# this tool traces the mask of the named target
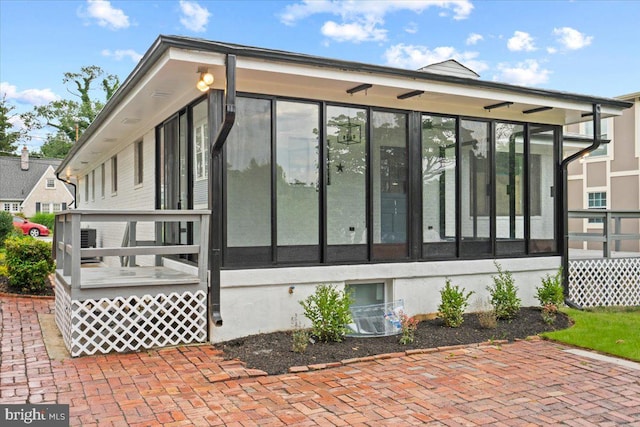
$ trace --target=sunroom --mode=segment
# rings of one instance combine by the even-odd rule
[[[207,304],[200,314],[208,326],[208,340],[215,342],[251,334],[290,328],[302,300],[321,283],[352,287],[360,304],[402,300],[405,311],[411,314],[435,312],[439,291],[447,277],[482,297],[498,263],[514,274],[524,303],[533,304],[535,287],[543,275],[557,271],[563,250],[563,190],[562,125],[596,116],[617,115],[627,104],[621,101],[512,86],[465,77],[440,74],[439,68],[411,71],[186,38],[161,36],[58,169],[60,177],[78,184],[78,214],[86,216],[73,231],[95,228],[102,248],[145,244],[146,249],[125,249],[140,256],[124,267],[116,251],[102,249],[100,266],[130,273],[146,267],[160,267],[201,278],[203,265],[209,272],[206,280]],[[120,280],[114,276],[103,297],[114,299],[121,289],[142,301],[157,290],[181,292],[181,286],[111,286]],[[83,292],[80,278],[76,288],[58,274],[70,301],[99,300],[100,291]],[[134,226],[138,236],[131,237],[124,210],[146,210],[153,225]],[[102,198],[91,198],[89,188],[115,182],[118,191]],[[90,218],[97,210],[126,220],[105,227]],[[215,78],[204,94],[195,88],[197,80],[208,72]],[[161,215],[179,215],[181,211],[196,211],[198,219],[169,221]],[[186,253],[158,248],[162,246],[182,247]],[[73,246],[62,241],[60,250]]]

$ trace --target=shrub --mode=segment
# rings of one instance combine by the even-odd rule
[[[296,314],[292,319],[292,323],[293,327],[292,336],[293,341],[292,346],[292,351],[296,353],[304,353],[309,343],[309,334],[308,330],[304,329],[301,325]]]
[[[11,234],[14,229],[13,223],[13,219],[12,215],[8,212],[4,211],[0,211],[0,247],[4,247],[4,243],[6,238]]]
[[[352,322],[350,307],[353,301],[352,295],[344,290],[338,291],[333,285],[319,285],[313,294],[300,303],[304,309],[304,314],[312,323],[311,333],[321,341],[330,341],[341,342],[347,331],[347,324]]]
[[[562,284],[562,270],[561,267],[554,276],[546,275],[542,280],[542,285],[536,288],[537,293],[536,296],[539,301],[541,306],[543,307],[549,304],[552,304],[558,307],[562,305],[564,300],[564,294]]]
[[[55,223],[55,214],[50,213],[38,212],[34,216],[30,218],[30,221],[35,223],[40,224],[45,226],[51,230],[53,230]]]
[[[499,263],[495,262],[494,263],[498,271],[498,276],[492,276],[493,285],[486,287],[490,294],[490,301],[494,308],[495,315],[499,319],[513,319],[518,313],[521,306],[521,301],[517,296],[517,288],[511,273],[508,271],[503,271]]]
[[[465,294],[465,288],[460,289],[458,286],[452,286],[451,281],[447,279],[444,288],[440,290],[441,299],[441,303],[438,308],[439,314],[443,319],[446,326],[453,327],[458,327],[464,322],[463,314],[468,304],[468,300],[473,292],[471,291]]]
[[[399,340],[401,344],[409,344],[414,342],[415,338],[415,333],[418,326],[419,320],[414,317],[411,317],[402,311],[401,311],[399,315],[400,319],[401,331],[401,335]]]
[[[6,240],[6,263],[8,271],[9,281],[10,287],[23,293],[36,294],[43,293],[46,289],[48,276],[54,269],[54,263],[52,257],[50,243],[34,239],[28,236],[12,236]]]
[[[482,328],[487,329],[493,329],[497,327],[497,318],[495,313],[488,301],[480,298],[478,298],[475,304],[477,308],[476,313],[477,318],[479,323]]]

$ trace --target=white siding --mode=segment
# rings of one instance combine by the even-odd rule
[[[87,182],[86,176],[81,179],[79,192],[82,200],[79,206],[82,209],[128,209],[151,210],[155,208],[155,130],[150,130],[143,138],[143,149],[144,167],[142,184],[134,184],[134,156],[135,140],[117,153],[117,173],[118,185],[117,192],[113,193],[111,181],[112,177],[111,162],[111,157],[105,159],[105,194],[103,198],[100,190],[102,183],[101,164],[95,166],[95,181],[96,196],[94,200],[84,201],[85,187]],[[124,237],[125,223],[84,223],[82,228],[97,228],[97,246],[102,247],[109,247],[120,246]],[[153,238],[153,223],[148,223],[138,224],[137,240],[149,240]],[[137,257],[136,262],[141,265],[153,265],[153,257]],[[110,256],[103,261],[107,264],[113,266],[119,265],[119,258]],[[89,170],[88,175],[92,175]]]

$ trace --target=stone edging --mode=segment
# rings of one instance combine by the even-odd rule
[[[298,373],[319,370],[344,366],[356,363],[373,361],[392,358],[410,356],[418,354],[425,354],[450,351],[467,348],[473,348],[494,346],[511,343],[507,340],[495,340],[473,344],[465,344],[439,347],[423,349],[413,349],[399,352],[382,354],[342,360],[343,361],[315,364],[290,367],[288,373]],[[540,336],[531,336],[524,340],[539,340]],[[523,341],[519,339],[514,341]]]

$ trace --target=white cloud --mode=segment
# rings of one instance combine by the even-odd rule
[[[385,51],[384,56],[386,60],[386,64],[395,67],[411,69],[418,69],[430,64],[441,62],[450,59],[454,59],[479,74],[489,68],[486,63],[477,59],[478,52],[458,52],[455,48],[446,46],[438,47],[432,50],[424,46],[399,44],[390,47]]]
[[[405,26],[404,31],[410,34],[416,34],[418,31],[418,25],[414,22],[410,22]]]
[[[322,33],[326,36],[339,41],[353,41],[353,42],[386,40],[387,30],[381,27],[384,23],[384,17],[389,13],[404,10],[420,13],[431,7],[436,7],[453,12],[453,20],[467,19],[474,7],[469,0],[404,0],[388,1],[366,0],[359,1],[339,0],[304,0],[297,3],[286,6],[280,17],[281,22],[287,25],[293,25],[298,21],[317,14],[328,14],[342,18],[340,24],[328,19],[322,27]],[[410,24],[405,31],[410,33],[415,32],[414,27]]]
[[[469,45],[474,45],[478,43],[480,41],[484,40],[484,37],[482,35],[475,33],[471,33],[466,40],[466,44]]]
[[[587,36],[579,31],[569,27],[563,27],[561,28],[554,28],[553,33],[554,35],[558,36],[558,42],[566,48],[570,50],[577,50],[590,45],[593,39],[593,36]]]
[[[507,46],[510,51],[531,51],[536,50],[532,37],[528,33],[520,31],[515,31],[514,36],[509,39],[507,43]]]
[[[498,64],[499,75],[494,76],[494,80],[524,86],[533,86],[545,83],[548,81],[551,71],[541,67],[539,63],[535,60],[530,59],[512,66],[506,63]]]
[[[46,104],[59,98],[53,92],[49,89],[27,89],[22,91],[18,91],[16,86],[12,85],[7,82],[0,82],[0,96],[6,96],[6,99],[13,100],[18,103],[37,106]]]
[[[180,18],[180,23],[189,30],[196,32],[202,32],[206,31],[206,25],[208,24],[211,14],[207,8],[201,6],[197,3],[193,1],[180,0],[180,8],[182,15]]]
[[[549,54],[554,54],[558,52],[558,50],[556,48],[552,47],[547,47],[547,49],[546,49]]]
[[[332,21],[328,21],[322,26],[321,31],[323,35],[339,42],[348,41],[357,43],[365,41],[381,41],[386,40],[386,30],[380,28],[376,28],[375,23],[360,23],[338,24]]]
[[[141,59],[143,55],[136,52],[133,49],[119,50],[112,51],[108,49],[104,49],[101,54],[106,57],[111,57],[118,61],[120,61],[125,58],[130,58],[133,62],[137,63]]]
[[[127,28],[130,26],[129,17],[120,9],[114,8],[108,0],[87,0],[87,6],[86,11],[80,13],[81,16],[96,19],[99,26],[100,26],[115,30]]]

